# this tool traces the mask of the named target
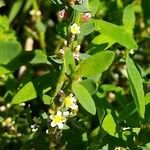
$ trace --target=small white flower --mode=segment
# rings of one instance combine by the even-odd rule
[[[41,11],[39,9],[36,13],[36,16],[41,16]]]
[[[67,108],[71,108],[72,110],[76,110],[78,108],[78,104],[77,106],[76,101],[77,101],[75,97],[73,97],[73,94],[71,94],[64,99],[64,103]]]
[[[38,129],[39,128],[34,128],[33,127],[32,132],[36,132]]]
[[[33,9],[29,12],[31,16],[41,16],[41,12],[42,11]]]
[[[81,48],[81,45],[77,45],[76,50],[77,51],[79,52]]]
[[[51,126],[52,127],[58,126],[59,129],[62,129],[64,124],[62,123],[66,122],[66,118],[63,116],[61,111],[58,111],[56,115],[50,115],[50,119],[52,119]]]
[[[21,137],[23,135],[21,133],[17,133],[17,137]]]
[[[130,52],[130,54],[134,54],[134,49],[131,49]]]
[[[80,58],[80,53],[79,52],[75,52],[74,51],[73,56],[76,60],[79,60]]]
[[[47,128],[46,133],[47,134],[49,134],[49,130]]]
[[[22,103],[19,105],[24,107],[25,105],[25,103]]]
[[[33,9],[29,12],[31,14],[29,15],[33,15],[32,16],[36,14],[36,11],[37,10]]]
[[[9,102],[6,106],[8,108],[12,107],[11,106]]]
[[[4,112],[6,109],[6,107],[4,106],[0,106],[0,112]]]
[[[13,118],[9,117],[7,118],[2,122],[2,126],[11,126],[12,124],[12,119]]]
[[[62,55],[64,55],[64,49],[63,48],[59,50]]]
[[[64,45],[67,46],[67,40],[64,40]]]
[[[33,125],[29,126],[33,129],[36,127],[34,123]]]
[[[80,26],[78,26],[75,22],[70,28],[71,33],[75,35],[80,33]]]
[[[64,113],[63,111],[63,116],[65,117],[69,116],[69,111],[65,111]]]

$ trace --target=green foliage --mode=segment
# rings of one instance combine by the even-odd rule
[[[66,74],[70,75],[74,70],[75,64],[73,56],[73,54],[70,49],[66,49],[64,55],[64,62],[65,70]]]
[[[1,41],[0,46],[0,64],[7,64],[17,57],[21,52],[21,47],[19,43],[15,41]]]
[[[101,34],[99,38],[101,37],[102,38],[101,41],[106,43],[110,46],[115,43],[117,42],[118,43],[124,46],[129,49],[136,49],[138,47],[134,39],[133,38],[132,34],[127,31],[126,28],[126,27],[116,25],[105,21],[99,20],[95,20],[94,23],[95,21],[96,29],[97,31],[101,32]],[[101,43],[94,43],[97,44],[103,44]]]
[[[132,33],[133,28],[134,30],[135,21],[134,6],[135,5],[131,4],[127,6],[124,10],[123,20],[123,24],[126,30]]]
[[[0,150],[12,149],[19,150],[33,149],[38,150],[53,150],[57,149],[64,150],[100,150],[98,149],[107,150],[123,149],[140,150],[149,149],[150,137],[149,139],[150,129],[150,65],[150,44],[149,40],[150,35],[149,28],[150,17],[148,0],[134,1],[112,0],[110,1],[104,0],[21,0],[0,0],[0,85]]]
[[[8,17],[4,16],[0,16],[0,39],[1,41],[16,40],[16,38],[13,31],[10,29]]]
[[[145,105],[149,104],[150,102],[150,93],[147,93],[145,97]]]
[[[100,52],[93,55],[89,58],[82,62],[79,67],[79,73],[81,76],[88,77],[95,76],[102,73],[103,72],[108,69],[108,68],[112,62],[114,58],[114,53],[110,51],[103,51],[105,52]],[[98,63],[95,63],[96,62]]]
[[[111,114],[107,114],[104,119],[103,122],[102,126],[105,131],[107,131],[110,135],[114,136],[116,132],[116,124]]]
[[[126,61],[128,74],[131,86],[132,94],[134,98],[139,114],[142,118],[144,118],[145,110],[145,101],[143,88],[141,75],[140,74],[135,66],[133,61],[132,60],[129,56],[127,56],[127,60]]]
[[[96,111],[96,108],[93,100],[90,94],[89,93],[80,83],[74,82],[72,86],[72,89],[75,95],[79,101],[80,104],[89,112],[94,115],[95,115]]]
[[[22,103],[35,98],[37,94],[36,95],[36,91],[32,82],[27,83],[20,91],[19,89],[19,91],[14,97],[12,101],[13,104],[17,104]]]

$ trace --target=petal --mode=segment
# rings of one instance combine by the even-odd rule
[[[55,127],[57,125],[53,120],[51,123],[51,127]]]
[[[67,112],[63,112],[63,116],[67,117],[69,115],[69,111],[65,111]]]
[[[62,112],[60,111],[58,111],[57,114],[58,116],[62,116]]]
[[[63,117],[63,118],[62,122],[66,122],[67,119]]]
[[[70,97],[73,97],[73,94],[71,92]]]
[[[52,119],[53,121],[54,115],[50,115],[50,119]]]
[[[78,105],[74,104],[70,107],[70,108],[74,110],[78,108]]]
[[[59,129],[62,129],[63,128],[63,124],[61,123],[59,123],[58,126]]]
[[[76,102],[78,100],[74,97],[71,98],[72,102]]]

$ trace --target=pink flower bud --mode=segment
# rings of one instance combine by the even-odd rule
[[[67,13],[65,9],[62,10],[58,12],[58,17],[61,19],[65,19],[67,15]]]
[[[89,18],[90,20],[92,16],[91,13],[84,13],[82,17],[82,21],[86,21],[85,22],[89,20]]]

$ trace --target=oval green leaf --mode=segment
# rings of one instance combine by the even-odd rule
[[[20,44],[16,41],[1,41],[0,44],[0,64],[7,64],[15,58],[21,53],[21,48]]]
[[[103,72],[108,69],[108,68],[111,64],[114,58],[114,53],[111,51],[102,51],[104,52],[99,52],[93,55],[89,58],[84,61],[80,64],[79,69],[78,71],[81,73],[78,73],[82,76],[86,77],[90,77],[95,76],[102,73]]]
[[[133,27],[134,29],[135,21],[135,15],[134,8],[134,4],[132,4],[128,5],[124,10],[123,19],[123,24],[126,30],[132,33]]]
[[[135,66],[133,61],[129,56],[128,54],[126,61],[127,67],[127,69],[128,75],[131,86],[131,91],[135,101],[136,106],[138,110],[139,114],[142,118],[144,118],[145,110],[145,100],[144,93],[143,89],[142,80],[141,76],[139,72]]]
[[[18,91],[18,92],[14,97],[12,101],[12,104],[19,104],[33,99],[36,98],[37,95],[36,92],[35,88],[32,82],[27,83],[21,90]]]
[[[72,89],[75,95],[79,102],[83,107],[84,108],[90,113],[94,115],[96,114],[96,109],[95,104],[91,96],[87,90],[79,83],[78,82],[74,82],[72,85]]]
[[[114,136],[116,132],[116,124],[111,114],[107,114],[103,121],[102,128],[103,126],[103,129],[111,135]]]
[[[129,49],[137,49],[138,47],[134,39],[132,34],[127,31],[123,26],[119,26],[102,20],[94,20],[96,28],[96,30],[100,31],[101,33],[102,34],[106,36],[109,41],[105,41],[108,42],[110,41],[112,43],[118,43],[124,46]]]
[[[73,56],[73,54],[69,48],[68,47],[65,51],[64,56],[64,61],[65,73],[69,75],[74,71],[75,64]]]

